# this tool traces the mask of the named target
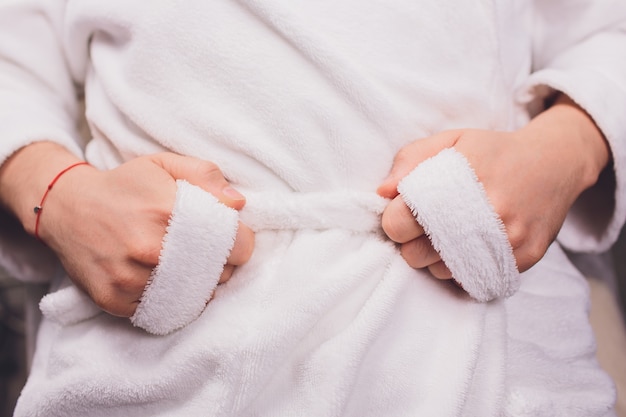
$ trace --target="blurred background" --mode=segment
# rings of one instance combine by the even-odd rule
[[[25,329],[29,316],[28,310],[24,307],[28,298],[32,299],[34,293],[41,292],[41,288],[33,288],[14,279],[0,269],[0,417],[12,417],[15,403],[27,376],[27,369],[29,365],[27,352],[33,347],[27,344],[33,342],[26,338]],[[609,255],[601,259],[613,263],[617,278],[617,282],[611,282],[610,287],[616,292],[620,294],[622,311],[623,315],[626,296],[626,231],[623,231],[621,237]]]
[[[11,417],[16,399],[25,381],[26,375],[26,343],[24,335],[25,312],[23,307],[26,295],[25,286],[7,275],[4,271],[0,270],[0,417]]]

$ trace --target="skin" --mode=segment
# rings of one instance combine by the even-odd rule
[[[502,132],[468,129],[445,131],[410,144],[401,149],[395,159],[391,172],[377,190],[380,195],[392,199],[382,216],[382,227],[389,238],[399,244],[401,253],[409,265],[415,268],[428,268],[436,278],[451,279],[452,275],[430,243],[423,230],[397,193],[397,183],[421,162],[446,148],[453,147],[467,158],[485,189],[488,199],[503,222],[520,271],[526,271],[541,259],[559,231],[572,204],[583,191],[596,183],[599,175],[609,162],[610,154],[607,142],[591,118],[565,95],[560,95],[552,106],[532,120],[526,127],[513,132]]]
[[[132,316],[152,269],[156,266],[169,217],[174,205],[177,179],[185,179],[211,193],[221,202],[238,211],[245,205],[245,198],[231,187],[218,168],[210,162],[169,153],[163,153],[134,159],[111,171],[100,171],[90,166],[78,166],[62,176],[47,197],[40,219],[39,236],[58,255],[70,278],[104,310],[116,316]],[[60,146],[45,141],[24,147],[0,167],[0,200],[21,222],[27,232],[34,234],[36,216],[33,212],[33,202],[39,202],[51,178],[64,168],[80,160]],[[235,266],[245,263],[251,255],[254,245],[254,233],[240,222],[233,248],[219,282],[229,280]]]
[[[453,277],[430,244],[422,229],[397,193],[398,182],[422,161],[449,147],[454,147],[466,156],[484,186],[489,199],[504,223],[520,270],[524,271],[539,261],[558,232],[571,205],[583,190],[593,185],[609,160],[609,148],[602,135],[589,116],[565,96],[560,96],[553,106],[531,121],[526,127],[514,132],[500,132],[468,129],[443,132],[407,145],[398,153],[389,176],[378,188],[379,195],[392,199],[382,216],[382,227],[389,238],[399,244],[402,256],[414,268],[427,268],[438,278],[445,279]],[[211,193],[228,206],[240,211],[246,199],[231,187],[216,165],[191,157],[164,153],[134,159],[111,171],[99,171],[90,166],[78,166],[61,177],[48,197],[41,215],[39,236],[58,256],[71,279],[104,310],[114,315],[129,316],[133,314],[151,271],[157,263],[162,239],[175,199],[175,179],[185,179]],[[0,167],[0,202],[18,218],[27,232],[34,234],[36,216],[32,209],[40,200],[50,180],[62,169],[80,160],[60,146],[49,142],[38,142],[20,149]],[[235,266],[246,263],[254,248],[254,233],[246,226],[240,223],[233,249],[220,281],[229,280]]]

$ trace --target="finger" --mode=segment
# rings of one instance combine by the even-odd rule
[[[226,264],[222,273],[219,280],[219,284],[221,284],[227,282],[231,277],[234,271],[236,265]]]
[[[405,243],[423,235],[424,231],[415,218],[415,217],[399,195],[391,201],[384,211],[382,216],[381,223],[383,230],[388,237],[395,242],[400,243]]]
[[[249,260],[254,248],[255,236],[253,231],[243,223],[239,222],[239,224],[233,247],[227,260],[227,264],[238,265],[243,264]]]
[[[112,315],[119,317],[125,317],[127,318],[133,316],[140,301],[133,301],[128,304],[121,306],[117,307],[115,306],[109,309],[102,309],[106,312]]]
[[[548,245],[542,245],[535,241],[530,241],[522,245],[513,251],[516,261],[516,265],[519,272],[525,272],[542,259],[546,252]]]
[[[241,209],[245,204],[245,197],[231,186],[222,173],[218,166],[208,161],[197,158],[169,153],[162,153],[150,156],[152,160],[170,174],[175,180],[183,179],[194,185],[198,186],[215,196],[219,201],[228,206],[237,210]]]
[[[117,275],[116,281],[97,287],[86,288],[86,291],[95,303],[104,311],[112,315],[120,317],[129,317],[133,315],[144,291],[144,289],[150,275],[150,269],[144,268],[138,268],[128,274],[127,279]],[[145,277],[140,279],[137,277]]]
[[[418,238],[403,244],[400,249],[401,254],[409,265],[414,268],[423,268],[439,262],[441,259],[439,255],[432,245],[430,241],[426,235],[423,235]]]
[[[428,268],[432,275],[439,279],[450,279],[452,278],[452,274],[443,261],[440,261],[428,266]]]
[[[418,165],[425,160],[437,154],[443,149],[454,146],[460,134],[460,131],[451,131],[445,131],[429,137],[417,140],[402,148],[396,155],[389,175],[377,189],[378,194],[387,198],[393,198],[398,195],[397,188],[399,181],[414,169]]]

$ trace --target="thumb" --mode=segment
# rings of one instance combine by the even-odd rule
[[[218,166],[211,162],[197,158],[188,156],[184,156],[172,153],[160,153],[151,156],[151,160],[166,171],[176,180],[185,180],[192,184],[197,186],[210,193],[214,196],[222,203],[234,209],[239,210],[245,205],[245,197],[232,187],[223,175]]]
[[[398,194],[397,187],[399,182],[407,175],[418,165],[422,162],[434,156],[444,149],[454,146],[461,134],[461,130],[451,130],[442,132],[432,136],[417,140],[403,147],[395,156],[391,170],[389,174],[377,189],[377,193],[382,196],[388,198],[395,198]]]

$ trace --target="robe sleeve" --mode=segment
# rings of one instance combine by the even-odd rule
[[[533,46],[532,56],[533,72],[521,90],[520,96],[533,114],[541,111],[544,101],[556,91],[564,92],[589,114],[606,137],[612,153],[612,163],[601,176],[597,184],[583,193],[570,210],[557,239],[564,247],[574,251],[597,252],[606,250],[615,242],[624,223],[626,215],[626,2],[622,0],[535,0],[532,26]]]
[[[31,143],[44,140],[57,142],[80,157],[83,153],[77,122],[80,107],[74,80],[69,69],[62,41],[63,35],[62,31],[65,9],[65,0],[0,0],[0,164],[21,148]],[[0,210],[0,265],[17,279],[40,282],[50,279],[58,265],[53,253],[27,235],[15,219]]]

